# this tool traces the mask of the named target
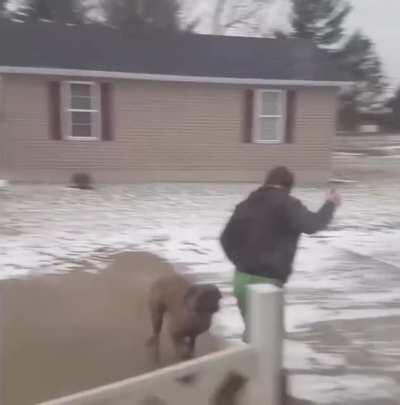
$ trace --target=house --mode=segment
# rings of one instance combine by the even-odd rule
[[[360,111],[358,114],[358,131],[363,134],[371,133],[376,134],[385,132],[386,128],[390,126],[391,120],[391,109],[387,107],[383,107],[381,108],[369,111]]]
[[[295,170],[301,182],[321,182],[328,178],[331,165],[331,150],[335,129],[336,96],[339,88],[346,83],[346,77],[334,64],[329,56],[305,40],[226,37],[186,34],[144,34],[139,36],[96,25],[71,26],[52,23],[23,24],[10,22],[0,22],[0,126],[0,178],[24,182],[66,182],[74,172],[87,172],[100,182],[167,181],[260,181],[267,169],[278,164],[285,164]]]

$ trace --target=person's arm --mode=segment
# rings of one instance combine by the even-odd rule
[[[287,218],[290,226],[295,232],[301,233],[312,234],[324,229],[331,222],[335,209],[341,204],[340,196],[335,191],[331,191],[326,201],[320,209],[316,212],[312,212],[305,207],[299,200],[292,198],[289,203],[287,209]]]

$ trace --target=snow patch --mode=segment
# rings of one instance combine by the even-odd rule
[[[382,400],[396,398],[400,398],[400,390],[396,382],[393,379],[376,376],[348,375],[334,377],[317,375],[293,375],[290,380],[294,396],[303,399],[312,401],[317,404],[330,404],[328,405],[354,403],[378,398]]]

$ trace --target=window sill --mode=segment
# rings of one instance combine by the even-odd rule
[[[97,137],[76,137],[68,136],[70,137],[65,137],[64,140],[69,141],[77,141],[90,142],[99,141],[99,138]]]
[[[272,145],[283,144],[286,143],[281,140],[273,140],[269,141],[265,140],[255,140],[251,143],[256,144],[263,144]]]

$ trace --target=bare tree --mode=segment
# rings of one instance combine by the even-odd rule
[[[222,16],[221,25],[224,33],[237,32],[251,34],[259,34],[261,27],[261,20],[263,16],[263,13],[266,7],[270,2],[269,0],[255,0],[249,1],[237,0],[233,1],[231,0],[225,3],[225,12]]]
[[[222,18],[224,14],[225,10],[228,0],[217,0],[216,3],[212,18],[212,33],[216,35],[222,34],[223,32]]]
[[[180,7],[177,0],[102,0],[100,4],[105,18],[105,22],[112,26],[121,28],[140,29],[146,27],[156,29],[160,29],[168,31],[179,31],[179,15]]]
[[[81,0],[79,5],[80,13],[86,23],[104,23],[106,18],[105,13],[103,6],[102,0]]]
[[[215,0],[211,5],[211,9],[208,14],[210,24],[208,32],[215,35],[222,35],[238,33],[245,35],[248,34],[261,34],[263,22],[264,13],[273,0]],[[201,23],[204,23],[204,16],[198,16],[188,21],[187,25],[192,31],[196,31]],[[196,1],[192,1],[193,5],[196,4]]]

